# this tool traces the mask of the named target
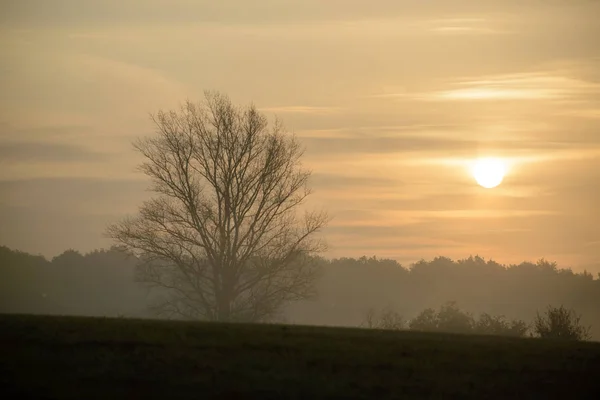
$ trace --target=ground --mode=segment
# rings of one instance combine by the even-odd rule
[[[5,393],[22,398],[123,399],[173,398],[348,399],[418,398],[503,399],[578,399],[593,398],[600,393],[600,343],[572,342],[475,336],[273,325],[238,325],[119,319],[0,315],[0,398],[8,398]]]

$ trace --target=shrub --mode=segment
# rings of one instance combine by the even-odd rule
[[[467,333],[472,332],[474,324],[473,317],[468,313],[461,311],[455,302],[448,302],[441,306],[439,312],[429,308],[423,311],[410,321],[409,326],[411,330],[426,331],[437,331],[453,333]]]
[[[569,310],[562,306],[554,307],[550,306],[543,315],[537,314],[534,324],[534,331],[537,336],[543,338],[559,339],[564,340],[585,340],[590,339],[590,327],[584,327],[581,323],[581,316],[576,314],[574,310]]]
[[[367,328],[376,329],[399,330],[403,329],[405,326],[404,318],[400,314],[393,310],[389,308],[384,310],[378,315],[376,311],[371,308],[366,312],[365,320],[362,325]]]
[[[435,309],[429,308],[423,311],[410,321],[409,326],[410,330],[425,331],[438,331],[437,315]]]
[[[475,322],[471,314],[460,310],[455,302],[448,302],[442,306],[437,314],[437,320],[438,330],[440,331],[452,333],[467,333],[472,332]]]
[[[493,316],[484,312],[475,323],[474,328],[474,332],[478,334],[482,334],[506,336],[522,337],[525,336],[529,329],[529,327],[527,323],[521,320],[517,320],[507,321],[504,316]]]
[[[432,331],[454,333],[470,333],[520,337],[525,336],[529,328],[528,324],[521,320],[514,320],[510,321],[506,320],[504,316],[495,316],[485,313],[480,315],[476,320],[470,313],[460,310],[455,302],[448,302],[442,305],[438,311],[430,308],[423,311],[410,321],[409,326],[411,330],[424,331]]]

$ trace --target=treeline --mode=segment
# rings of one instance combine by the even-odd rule
[[[108,250],[99,250],[83,255],[73,250],[68,250],[48,262],[44,257],[11,250],[6,247],[0,247],[0,313],[25,313],[59,315],[113,316],[126,315],[134,317],[152,317],[146,305],[148,291],[142,286],[135,283],[135,272],[136,260],[126,256],[115,248]]]
[[[416,263],[407,268],[392,260],[362,257],[363,258],[319,259],[322,270],[317,286],[317,295],[313,300],[292,304],[284,312],[282,319],[291,323],[324,325],[363,326],[370,310],[391,310],[411,321],[424,310],[436,308],[450,301],[456,302],[463,311],[476,315],[503,316],[508,320],[532,321],[549,306],[563,306],[582,315],[581,323],[591,327],[592,338],[600,339],[600,281],[588,272],[576,273],[569,269],[560,268],[554,263],[543,260],[534,263],[526,262],[516,265],[504,265],[478,257],[455,261],[442,257]],[[115,316],[150,318],[154,316],[148,307],[154,294],[135,281],[136,259],[128,256],[114,248],[83,254],[73,250],[69,250],[51,260],[0,246],[0,313],[24,313]]]
[[[362,257],[358,259],[346,258],[324,261],[324,273],[318,284],[318,300],[292,306],[295,322],[334,325],[360,326],[369,309],[390,309],[407,319],[412,319],[425,309],[436,308],[449,301],[454,301],[464,310],[473,314],[503,315],[507,318],[533,321],[538,312],[542,312],[550,306],[563,306],[582,315],[582,323],[592,326],[592,336],[600,339],[600,281],[589,272],[574,273],[571,269],[559,268],[555,263],[544,260],[535,263],[525,262],[515,265],[502,265],[494,261],[476,257],[455,261],[441,256],[429,261],[422,260],[406,269],[393,260]]]

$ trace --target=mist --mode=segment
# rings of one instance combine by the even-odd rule
[[[521,320],[531,326],[536,315],[544,313],[549,306],[564,306],[582,315],[582,325],[591,327],[592,340],[600,340],[600,275],[595,277],[589,272],[576,273],[546,260],[508,265],[504,265],[476,256],[454,261],[446,257],[424,260],[405,267],[394,260],[363,256],[359,258],[318,259],[320,274],[315,295],[308,300],[293,303],[284,308],[271,322],[304,325],[356,327],[365,327],[369,311],[382,312],[391,311],[409,321],[428,308],[437,309],[449,302],[456,302],[457,307],[475,317],[485,314],[505,317],[509,320]],[[62,315],[162,319],[152,307],[161,295],[161,291],[153,290],[136,279],[136,267],[140,261],[117,248],[98,250],[85,254],[70,249],[51,260],[1,247],[0,252],[1,275],[0,294],[0,313]]]

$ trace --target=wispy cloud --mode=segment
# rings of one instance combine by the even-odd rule
[[[100,153],[82,146],[49,142],[45,143],[41,142],[12,142],[0,144],[0,158],[5,163],[11,163],[52,162],[85,162],[106,161],[110,158],[110,154]]]
[[[310,129],[300,130],[296,132],[300,137],[308,139],[313,138],[366,139],[389,138],[394,138],[404,134],[417,134],[422,137],[433,137],[456,132],[465,133],[465,129],[470,127],[457,124],[446,124],[440,123],[436,124],[432,123],[407,123],[396,125],[371,125],[344,127],[325,129]]]
[[[382,187],[401,184],[397,180],[387,177],[379,177],[355,175],[347,175],[327,173],[317,173],[312,173],[310,181],[312,186],[318,188],[336,189],[345,188],[365,188]]]
[[[17,127],[10,124],[0,124],[0,135],[5,141],[20,142],[42,142],[66,141],[71,142],[80,138],[86,133],[94,131],[93,127],[89,125],[65,124],[61,124],[57,122],[52,124],[44,124],[43,116],[40,116],[41,121],[31,121],[34,126],[21,126]]]
[[[43,0],[16,1],[5,9],[0,22],[16,24],[21,23],[67,26],[122,25],[135,25],[168,23],[173,24],[210,23],[243,24],[301,23],[317,22],[350,21],[365,19],[378,19],[394,16],[407,16],[412,19],[420,17],[430,19],[435,17],[437,13],[457,13],[474,7],[466,7],[467,1],[432,0],[425,2],[419,2],[400,0],[379,0],[375,2],[340,0],[289,0],[285,1],[257,0],[250,4],[245,0],[230,0],[218,2],[203,0],[145,0],[146,7],[140,7],[138,0],[88,0],[84,2],[77,0],[55,0],[51,4]],[[502,3],[504,9],[519,10],[514,3],[509,5],[506,0]],[[489,4],[473,8],[485,12],[491,8]]]
[[[115,96],[121,99],[125,98],[134,99],[142,103],[156,103],[155,99],[160,98],[166,100],[170,103],[174,101],[181,101],[187,92],[186,87],[175,79],[168,76],[159,70],[144,66],[103,57],[82,54],[72,56],[73,65],[79,72],[79,79],[93,79],[104,83],[96,88],[99,94],[104,94],[114,102]]]
[[[600,119],[600,107],[598,108],[583,108],[571,110],[566,110],[561,112],[560,115],[571,116],[580,118],[593,119]]]
[[[522,100],[569,100],[580,99],[600,94],[600,83],[549,71],[545,72],[526,73],[486,76],[476,78],[458,79],[448,83],[449,88],[427,92],[414,92],[404,89],[370,95],[367,97],[427,101],[487,101]]]
[[[308,136],[302,138],[302,142],[306,145],[310,156],[324,155],[328,157],[334,156],[378,154],[382,161],[393,155],[414,156],[419,157],[410,163],[426,164],[432,162],[438,164],[452,164],[451,160],[456,160],[461,163],[483,151],[489,153],[497,153],[501,156],[508,156],[525,161],[532,158],[539,161],[545,160],[568,159],[575,157],[597,157],[600,153],[600,144],[572,142],[567,140],[560,140],[524,139],[517,141],[510,137],[505,139],[485,138],[470,138],[463,134],[458,137],[448,134],[427,135],[416,132],[404,132],[400,131],[393,134],[382,136],[375,133],[359,137]]]
[[[137,202],[143,201],[148,194],[145,190],[149,184],[144,180],[125,179],[121,180],[115,180],[92,178],[70,178],[60,177],[55,178],[15,179],[0,180],[0,201],[13,206],[29,207],[37,209],[46,209],[60,210],[64,212],[74,211],[78,214],[87,214],[129,211],[134,210]]]
[[[270,113],[279,113],[286,114],[290,113],[309,114],[328,114],[337,113],[343,110],[339,107],[333,107],[311,106],[273,106],[269,107],[260,107],[260,111]]]
[[[477,209],[439,210],[435,211],[425,210],[421,210],[417,208],[408,210],[390,210],[374,213],[370,216],[354,216],[341,220],[339,218],[331,225],[334,229],[339,230],[348,229],[348,234],[352,234],[355,228],[360,228],[359,231],[366,229],[395,231],[396,236],[401,231],[400,227],[430,222],[443,223],[444,220],[484,221],[501,220],[513,220],[517,218],[528,217],[541,217],[546,216],[559,215],[559,212],[551,210],[537,210],[527,209],[523,210],[507,209]]]
[[[417,96],[418,99],[436,101],[459,100],[475,101],[484,100],[537,100],[572,99],[582,96],[600,94],[600,84],[586,81],[566,76],[556,75],[549,73],[541,72],[537,73],[528,73],[487,77],[480,79],[457,82],[453,84],[454,88]]]
[[[504,28],[498,26],[497,21],[493,21],[488,18],[444,18],[440,19],[426,20],[416,24],[416,26],[435,34],[446,35],[471,35],[494,34],[507,34],[512,32]]]

